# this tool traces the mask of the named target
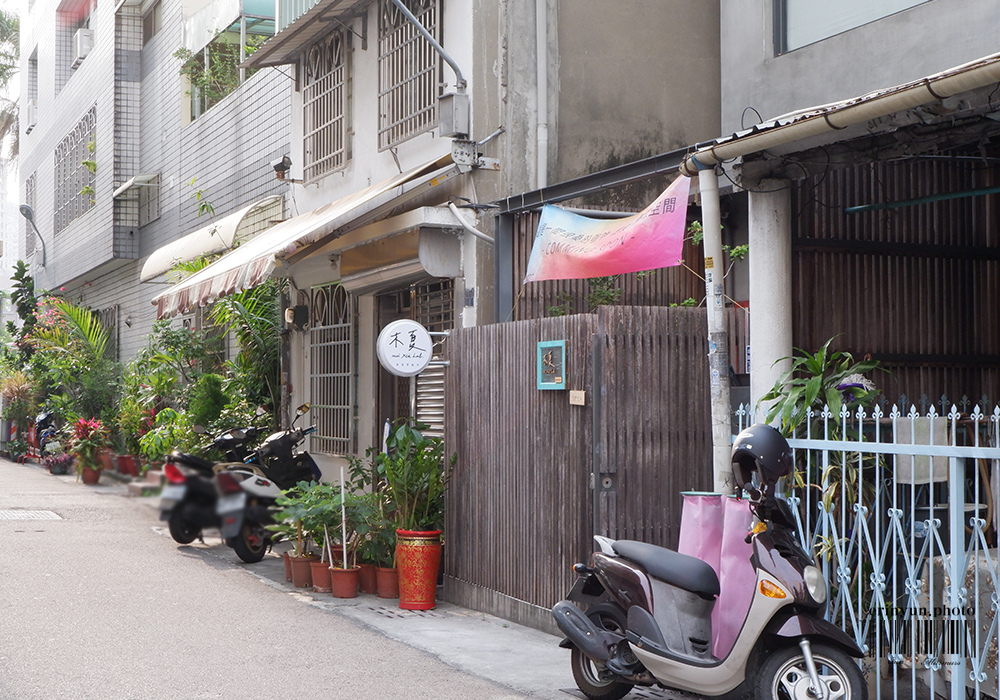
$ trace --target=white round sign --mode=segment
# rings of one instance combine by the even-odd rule
[[[377,340],[377,354],[379,361],[386,370],[397,376],[409,377],[417,375],[426,368],[432,358],[432,342],[428,331],[418,322],[405,319],[391,322],[382,329]]]

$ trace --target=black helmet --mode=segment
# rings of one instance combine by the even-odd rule
[[[777,429],[765,424],[755,424],[743,430],[736,438],[733,445],[732,454],[733,471],[738,487],[753,493],[752,477],[755,470],[759,471],[762,485],[766,487],[765,492],[773,492],[773,487],[779,479],[790,474],[793,468],[791,450],[787,441]]]

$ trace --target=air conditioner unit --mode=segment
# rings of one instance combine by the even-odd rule
[[[80,28],[75,34],[73,40],[73,50],[74,60],[71,67],[76,69],[87,56],[93,47],[94,43],[94,30],[86,28]]]
[[[37,99],[29,99],[26,104],[25,117],[25,133],[30,133],[37,123],[37,114],[38,110],[37,105]]]

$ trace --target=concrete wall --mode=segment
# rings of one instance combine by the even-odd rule
[[[757,124],[756,116],[743,110],[753,107],[764,120],[795,110],[842,100],[919,78],[996,52],[996,18],[1000,12],[1000,0],[933,0],[780,56],[775,56],[772,23],[772,0],[757,0],[753,2],[723,2],[721,19],[722,73],[722,135]]]

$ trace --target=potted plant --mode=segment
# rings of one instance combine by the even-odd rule
[[[397,420],[387,439],[385,452],[377,454],[374,460],[379,478],[384,482],[384,489],[396,527],[396,561],[399,571],[400,607],[404,609],[430,609],[435,607],[437,573],[440,566],[444,495],[451,469],[457,456],[446,459],[442,439],[425,436],[421,431],[428,426],[413,423],[408,417]]]
[[[315,520],[316,505],[315,500],[315,490],[316,482],[302,482],[285,492],[275,500],[277,510],[273,516],[277,524],[267,527],[276,532],[286,531],[290,527],[294,533],[293,548],[289,555],[293,585],[300,588],[312,586],[312,579],[310,562],[320,560],[312,551],[312,545],[316,529]]]
[[[85,484],[92,485],[97,484],[100,478],[101,464],[100,456],[102,451],[107,448],[109,433],[101,421],[95,418],[89,419],[79,418],[72,426],[72,435],[69,443],[70,451],[76,458],[76,467],[78,475]]]

